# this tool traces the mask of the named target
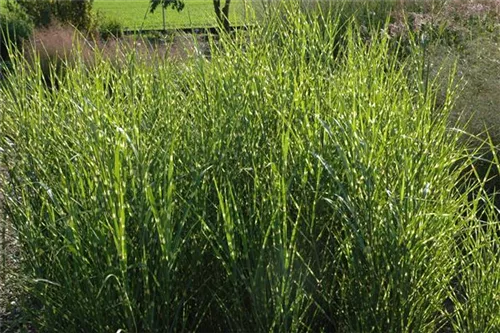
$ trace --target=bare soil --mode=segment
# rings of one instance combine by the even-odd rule
[[[0,165],[0,333],[17,332],[25,332],[30,331],[22,328],[22,317],[19,308],[20,285],[18,282],[17,274],[19,267],[19,249],[14,230],[4,209],[4,198],[2,185],[5,179],[5,171]]]

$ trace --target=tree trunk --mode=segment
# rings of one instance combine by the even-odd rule
[[[225,3],[223,8],[221,10],[221,0],[213,0],[214,8],[216,16],[219,26],[223,28],[225,31],[229,31],[230,28],[229,13],[230,6],[231,0],[225,0]]]
[[[226,32],[227,32],[230,30],[229,11],[231,0],[226,0],[225,5],[223,8],[222,12],[223,16],[222,18],[223,20],[223,26]]]
[[[213,0],[213,3],[216,16],[217,22],[220,26],[221,20],[221,11],[220,4],[221,6],[220,0]]]

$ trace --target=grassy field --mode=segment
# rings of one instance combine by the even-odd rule
[[[105,19],[114,19],[120,22],[125,30],[152,29],[156,30],[163,28],[163,20],[161,6],[153,13],[149,12],[149,0],[95,0],[93,7],[96,13]],[[183,11],[179,12],[169,9],[166,10],[166,27],[171,28],[210,27],[216,25],[216,18],[214,12],[212,0],[188,0]],[[233,0],[231,4],[230,15],[230,20],[233,25],[239,25],[253,21],[252,14],[253,10],[247,10],[248,6],[252,6],[258,10],[258,5],[253,4],[256,0]],[[5,7],[6,0],[0,0],[0,7]]]
[[[146,0],[96,0],[94,3],[94,9],[106,18],[111,18],[116,19],[122,23],[125,29],[162,29],[163,25],[162,11],[160,6],[153,14],[149,12],[149,2]],[[179,12],[170,9],[166,10],[166,24],[167,28],[204,27],[210,26],[214,26],[216,22],[212,1],[206,0],[188,0],[183,11]],[[230,18],[232,24],[239,25],[252,20],[246,18],[246,12],[245,8],[251,1],[240,0],[236,0],[231,3]]]

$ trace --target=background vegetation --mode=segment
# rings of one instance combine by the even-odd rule
[[[124,28],[132,30],[143,29],[163,29],[162,11],[159,9],[150,14],[148,1],[128,0],[96,0],[94,3],[94,9],[104,17],[113,18],[121,22]],[[166,11],[166,24],[167,28],[213,27],[217,25],[217,20],[215,15],[212,0],[189,0],[183,10],[179,12],[171,9]],[[245,16],[251,14],[245,10],[245,6],[250,6],[253,1],[233,0],[231,5],[230,20],[233,25],[242,25],[251,18]]]
[[[85,14],[85,25],[80,22],[81,18],[77,11],[77,17],[73,19],[70,14],[63,17],[50,9],[46,2],[19,1],[28,9],[28,13],[32,16],[32,21],[41,26],[49,26],[52,18],[59,22],[68,22],[80,28],[88,28],[93,29],[100,26],[102,21],[110,21],[119,22],[123,30],[158,30],[163,29],[163,21],[162,12],[159,8],[154,13],[150,13],[150,3],[146,0],[95,0],[87,3],[88,10]],[[212,0],[192,0],[180,11],[166,9],[166,25],[167,29],[213,27],[217,25],[217,21]],[[257,11],[262,12],[262,5],[259,1],[249,0],[232,0],[229,18],[232,25],[238,26],[256,21],[252,16]],[[6,0],[0,0],[0,5],[5,13],[9,10],[6,5],[10,3]],[[20,8],[11,0],[10,9],[18,12]],[[61,12],[68,12],[62,7]],[[63,3],[73,3],[70,1],[63,1]]]
[[[27,0],[12,0],[10,1],[6,1],[6,6],[8,10],[16,12],[20,11],[28,15],[36,26],[48,26],[56,21],[64,23],[69,23],[82,30],[91,27],[92,16],[91,12],[93,0],[82,0],[76,1],[72,0],[68,1],[64,0],[39,0],[35,1]]]

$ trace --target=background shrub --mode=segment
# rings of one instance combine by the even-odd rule
[[[30,37],[33,31],[33,24],[29,18],[21,13],[17,12],[2,12],[0,15],[0,60],[7,61],[9,60],[9,49],[13,47],[21,47],[22,41]]]
[[[81,30],[85,30],[92,25],[92,12],[91,12],[93,0],[39,0],[35,1],[29,0],[14,0],[9,2],[8,3],[8,8],[12,11],[18,11],[20,10],[27,14],[33,21],[36,26],[46,27],[55,21],[58,21],[65,24],[70,24]]]
[[[123,27],[122,22],[115,18],[104,18],[100,21],[99,26],[99,32],[101,37],[105,40],[111,37],[115,37],[117,38],[122,37],[123,33]]]

